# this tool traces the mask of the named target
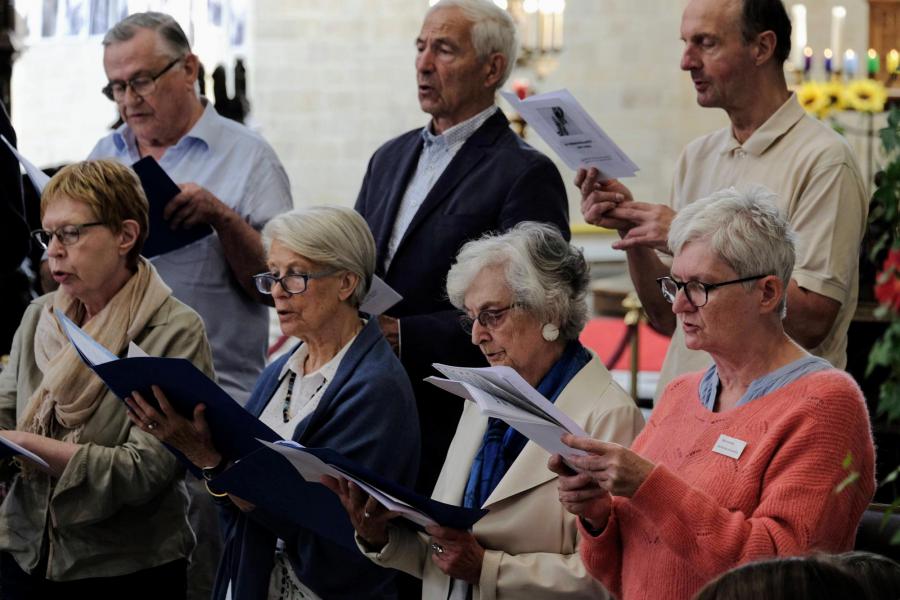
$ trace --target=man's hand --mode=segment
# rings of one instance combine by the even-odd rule
[[[400,330],[399,319],[383,315],[379,315],[378,318],[379,325],[384,336],[396,354],[399,354],[400,336]]]
[[[163,215],[172,229],[187,228],[200,224],[208,224],[217,228],[231,209],[208,190],[194,183],[180,184],[181,192],[166,205]]]
[[[606,213],[604,220],[630,223],[629,227],[620,240],[614,243],[612,247],[619,250],[625,250],[636,247],[645,247],[670,253],[668,246],[668,237],[670,225],[676,214],[672,209],[665,205],[640,202],[629,202],[613,208]],[[620,228],[620,235],[624,232]]]
[[[581,208],[582,215],[588,223],[598,226],[618,230],[622,236],[631,226],[630,222],[609,217],[609,212],[624,203],[632,202],[633,198],[629,189],[617,180],[601,180],[599,171],[594,167],[588,170],[579,169],[574,182],[579,189],[582,197]]]

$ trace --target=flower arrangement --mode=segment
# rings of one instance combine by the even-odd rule
[[[880,81],[869,79],[857,79],[846,83],[836,80],[825,82],[808,81],[801,85],[797,92],[797,98],[803,108],[810,114],[820,119],[827,117],[836,111],[851,110],[863,113],[878,113],[883,111],[887,100],[887,91],[885,87]]]

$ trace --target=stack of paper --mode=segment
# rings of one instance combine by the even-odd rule
[[[568,90],[562,90],[536,95],[520,100],[514,93],[506,92],[500,93],[562,160],[572,170],[594,167],[599,170],[603,178],[608,179],[634,176],[639,168],[613,141],[583,108]]]
[[[428,377],[427,381],[451,393],[476,403],[484,415],[500,419],[552,454],[560,454],[564,456],[581,455],[586,453],[566,446],[559,440],[565,432],[581,437],[590,436],[576,423],[525,381],[514,369],[504,366],[481,368],[471,368],[434,364],[433,366],[448,378]]]

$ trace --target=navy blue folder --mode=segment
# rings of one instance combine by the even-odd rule
[[[258,507],[342,545],[355,550],[354,531],[349,518],[336,495],[320,483],[305,481],[286,458],[266,446],[237,462],[209,483],[212,489],[221,493],[227,492],[251,502]],[[295,452],[307,452],[426,514],[442,526],[463,530],[469,530],[488,510],[459,507],[432,500],[380,475],[328,448],[292,448]],[[421,530],[419,525],[399,516],[405,525]]]
[[[149,234],[142,251],[143,256],[149,258],[175,250],[201,239],[213,233],[212,227],[208,225],[196,225],[190,228],[173,230],[163,216],[165,207],[171,199],[180,193],[180,189],[156,161],[152,156],[146,156],[132,165],[132,169],[137,173],[149,202]]]

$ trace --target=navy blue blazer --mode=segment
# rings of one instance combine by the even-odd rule
[[[558,170],[551,160],[527,144],[512,131],[504,114],[499,109],[467,140],[430,191],[403,236],[386,274],[382,267],[400,203],[415,168],[423,145],[421,129],[412,130],[386,143],[372,155],[355,207],[368,223],[376,240],[378,272],[404,299],[386,313],[401,320],[401,359],[414,386],[423,430],[423,461],[418,490],[429,495],[439,472],[462,407],[461,401],[420,380],[435,373],[430,365],[435,362],[467,366],[487,366],[483,356],[458,324],[458,313],[446,297],[446,275],[461,245],[486,233],[504,231],[523,221],[549,222],[557,226],[568,240],[569,235],[567,195]]]
[[[417,413],[410,383],[400,363],[381,334],[377,321],[373,319],[361,331],[349,349],[314,412],[299,423],[292,439],[308,447],[328,447],[403,485],[412,486],[417,472],[420,447]],[[213,598],[224,600],[229,581],[233,575],[232,600],[254,600],[265,598],[272,569],[276,538],[284,539],[298,579],[324,599],[395,598],[396,592],[394,582],[395,572],[375,565],[361,554],[337,545],[306,530],[258,510],[243,514],[229,502],[221,505],[225,548],[218,570]],[[258,418],[278,387],[280,371],[299,345],[266,368],[257,382],[245,408]],[[339,504],[337,497],[332,494],[330,499]]]

